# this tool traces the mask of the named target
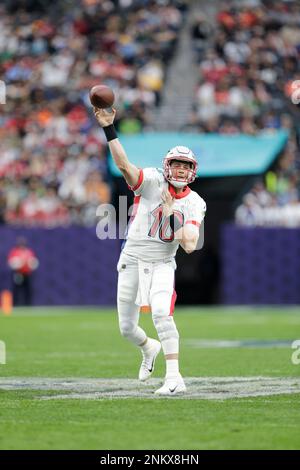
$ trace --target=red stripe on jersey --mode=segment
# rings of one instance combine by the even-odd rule
[[[187,224],[192,224],[198,227],[199,228],[200,227],[200,223],[194,220],[190,220],[185,223]]]
[[[144,179],[143,169],[140,169],[140,171],[138,181],[136,185],[134,186],[129,186],[128,184],[129,189],[132,189],[130,190],[135,191],[140,188],[141,185]]]
[[[132,213],[129,220],[127,227],[126,234],[126,239],[129,231],[129,229],[134,220],[137,213],[139,204],[141,197],[142,196],[136,196],[134,197]]]
[[[140,202],[141,196],[135,196],[134,198],[133,207],[132,216],[131,214],[130,222],[132,223],[136,215],[138,210],[138,206]]]
[[[124,236],[125,239],[124,240],[121,247],[121,251],[123,250],[127,240],[128,234],[130,227],[134,220],[137,213],[139,204],[140,202],[141,196],[135,196],[134,199],[133,203],[133,207],[131,215],[126,228],[126,232]]]
[[[174,288],[171,300],[171,302],[169,316],[173,316],[174,311],[175,307],[175,303],[177,298],[177,294],[175,290]]]

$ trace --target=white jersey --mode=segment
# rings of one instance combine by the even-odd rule
[[[164,177],[162,169],[152,168],[147,168],[140,171],[139,179],[137,185],[131,189],[134,191],[135,196],[133,209],[127,230],[127,238],[123,250],[125,254],[130,255],[142,260],[152,262],[173,259],[176,253],[179,245],[179,240],[174,238],[174,234],[169,223],[169,219],[163,216],[161,195],[163,190],[168,189],[174,198],[174,215],[182,226],[186,224],[192,224],[199,228],[204,218],[206,209],[205,201],[195,192],[191,190],[188,186],[180,194],[176,194],[174,189]]]

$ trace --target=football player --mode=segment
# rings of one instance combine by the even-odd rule
[[[164,384],[155,393],[159,395],[173,395],[185,392],[186,387],[179,370],[179,336],[173,316],[176,294],[174,289],[175,257],[179,244],[188,253],[192,253],[196,248],[199,236],[199,228],[204,218],[206,207],[204,200],[187,186],[196,178],[197,162],[192,151],[183,145],[172,148],[163,159],[163,168],[139,168],[130,162],[119,140],[113,124],[116,110],[110,111],[94,108],[96,118],[105,133],[112,156],[115,162],[135,196],[133,211],[129,224],[126,238],[117,267],[118,273],[118,291],[117,298],[120,333],[142,350],[142,361],[139,372],[139,380],[146,381],[153,372],[156,358],[162,347],[166,362],[166,374]],[[140,308],[147,305],[151,307],[152,318],[160,341],[147,337],[145,331],[138,325]]]

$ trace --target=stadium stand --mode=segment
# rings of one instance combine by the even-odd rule
[[[292,82],[300,78],[299,63],[300,41],[299,27],[300,17],[300,5],[297,1],[279,2],[266,0],[246,2],[226,2],[217,14],[217,27],[212,29],[211,25],[205,15],[200,15],[193,24],[191,33],[198,67],[199,80],[196,92],[196,102],[185,129],[193,130],[201,133],[213,132],[232,135],[242,132],[246,134],[255,135],[262,132],[272,132],[282,128],[289,131],[288,145],[274,168],[262,179],[256,182],[253,188],[244,197],[236,212],[236,220],[239,225],[267,225],[300,226],[300,202],[299,107],[292,102]]]
[[[95,208],[102,202],[109,202],[111,197],[106,165],[106,146],[92,113],[88,98],[88,89],[97,83],[105,83],[113,88],[117,96],[118,115],[117,128],[124,133],[136,133],[147,127],[151,119],[151,110],[159,104],[166,66],[172,57],[187,5],[186,1],[121,0],[117,1],[83,0],[75,2],[56,0],[51,3],[51,12],[45,1],[17,0],[0,4],[0,77],[6,83],[7,101],[0,116],[0,223],[18,225],[51,227],[70,224],[91,225],[95,224]]]

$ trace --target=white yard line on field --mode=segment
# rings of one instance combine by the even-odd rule
[[[152,393],[163,383],[161,379],[152,379],[144,384],[135,379],[117,378],[110,379],[106,378],[53,378],[31,377],[21,377],[17,378],[0,378],[0,390],[34,390],[59,392],[50,396],[37,397],[41,399],[51,400],[56,399],[95,399],[128,398],[159,398]],[[253,397],[300,393],[300,377],[259,377],[193,377],[185,378],[187,393],[173,398],[194,399],[221,400],[233,398]]]
[[[206,349],[207,348],[267,348],[290,348],[294,340],[292,339],[287,339],[283,340],[279,339],[243,339],[239,340],[221,339],[205,339],[189,338],[187,339],[182,339],[182,344],[194,348]]]

